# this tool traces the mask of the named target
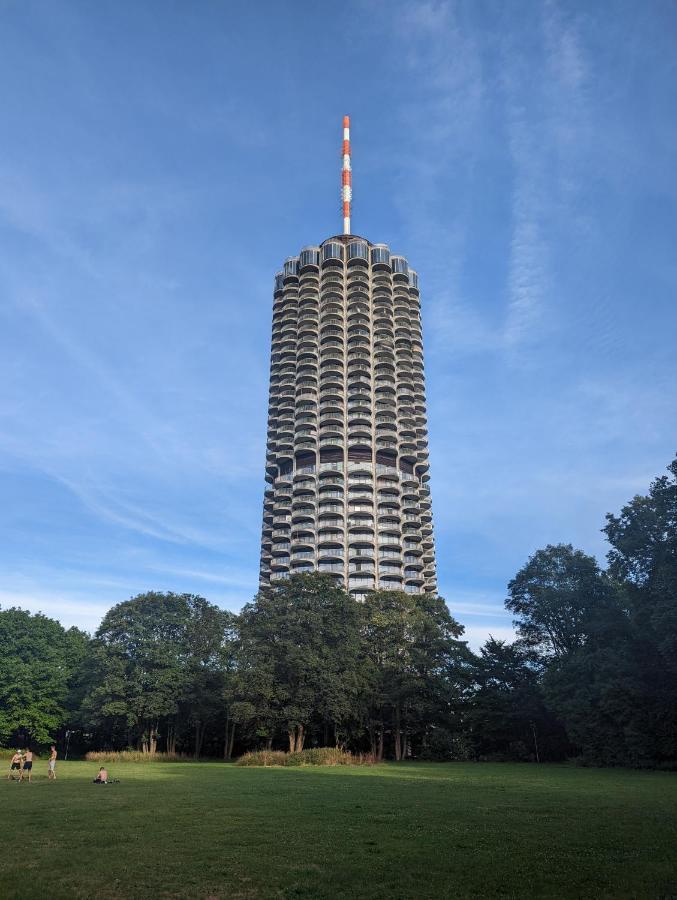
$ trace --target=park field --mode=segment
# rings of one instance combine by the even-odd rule
[[[564,766],[505,764],[393,764],[356,768],[257,769],[217,763],[122,764],[108,768],[120,784],[93,786],[97,764],[59,761],[57,783],[47,782],[45,762],[40,761],[32,784],[1,781],[0,788],[4,847],[0,860],[0,897],[4,900],[78,898],[357,898],[566,897],[677,898],[677,776],[669,773],[582,769]]]

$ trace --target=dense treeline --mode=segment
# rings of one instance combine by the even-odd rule
[[[462,639],[463,631],[441,598],[377,591],[358,604],[326,575],[293,576],[271,595],[259,595],[236,616],[195,595],[146,593],[111,608],[93,637],[44,617],[13,608],[0,612],[0,745],[35,745],[70,739],[71,750],[136,748],[144,752],[189,752],[197,756],[229,756],[251,749],[299,749],[326,745],[387,758],[556,760],[574,756],[593,765],[674,766],[677,760],[677,459],[646,495],[633,498],[617,516],[609,515],[604,530],[610,545],[606,572],[591,557],[569,545],[549,546],[535,553],[509,584],[506,605],[514,616],[518,639],[513,644],[491,639],[475,654]]]

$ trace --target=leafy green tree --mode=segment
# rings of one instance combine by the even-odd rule
[[[41,614],[33,614],[14,607],[0,612],[0,741],[24,744],[43,744],[56,739],[57,732],[74,715],[80,674],[89,648],[89,638],[85,633],[75,628],[66,630],[60,623]]]
[[[196,759],[202,752],[206,730],[224,715],[226,673],[231,665],[237,617],[207,602],[204,598],[191,596],[188,601],[189,615],[185,637],[186,647],[183,694],[180,709],[192,726],[194,742],[193,752]]]
[[[622,509],[619,517],[608,513],[605,531],[611,547],[608,557],[610,575],[623,585],[625,599],[632,624],[641,631],[659,666],[671,674],[670,682],[677,686],[677,457],[668,467],[669,474],[658,478],[651,484],[648,496],[637,496]]]
[[[363,635],[369,682],[367,702],[371,751],[378,760],[384,757],[386,732],[391,732],[394,757],[399,760],[407,754],[414,736],[420,737],[434,722],[440,707],[446,704],[447,714],[454,691],[452,686],[466,648],[458,639],[464,630],[450,615],[443,599],[424,595],[411,595],[398,591],[374,591],[367,595],[362,607]]]
[[[91,723],[125,734],[126,743],[136,742],[145,752],[155,753],[162,725],[166,730],[166,746],[175,750],[177,734],[185,723],[191,727],[195,735],[194,752],[199,753],[202,746],[205,724],[213,719],[222,707],[221,650],[230,616],[197,595],[150,592],[116,605],[108,612],[96,633],[94,685],[84,702],[85,713]]]
[[[238,690],[232,713],[243,725],[253,725],[258,736],[270,745],[278,732],[286,733],[290,751],[303,749],[309,730],[319,728],[323,740],[329,736],[336,741],[353,717],[360,688],[360,642],[358,605],[329,576],[318,574],[293,576],[270,594],[261,594],[243,609],[239,622]]]
[[[505,606],[516,615],[515,624],[522,642],[545,657],[563,657],[582,645],[586,635],[598,617],[617,605],[613,587],[601,572],[595,559],[570,545],[559,544],[537,551],[508,585],[509,595]]]
[[[569,738],[583,758],[595,764],[648,766],[675,763],[677,735],[677,459],[669,466],[669,474],[654,481],[647,496],[637,496],[617,515],[608,515],[605,531],[611,545],[608,573],[600,573],[593,559],[569,547],[549,547],[535,555],[510,585],[511,596],[506,605],[520,616],[516,622],[524,644],[541,652],[544,671],[542,684],[546,701],[564,722]]]
[[[480,651],[479,656],[475,658],[473,675],[476,687],[469,702],[465,720],[475,755],[480,758],[531,760],[558,759],[565,755],[568,745],[564,730],[545,704],[539,680],[539,668],[534,653],[518,642],[511,644],[490,637]]]

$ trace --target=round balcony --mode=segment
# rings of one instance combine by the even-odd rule
[[[369,262],[369,244],[365,241],[357,240],[349,242],[346,248],[346,256],[349,267],[356,266],[368,266]]]
[[[342,529],[325,529],[323,526],[318,532],[317,539],[319,545],[326,549],[327,547],[334,546],[342,547],[343,545],[344,534]]]
[[[368,443],[370,440],[370,435],[371,421],[369,413],[363,411],[358,414],[354,412],[349,413],[348,420],[350,435],[357,438],[365,434]]]
[[[323,344],[320,351],[320,360],[323,366],[324,365],[332,362],[342,369],[343,369],[344,356],[342,344],[335,345],[334,343],[329,343],[327,344]]]
[[[320,386],[320,402],[328,402],[332,397],[342,401],[343,393],[343,379],[333,373],[322,379]]]
[[[361,489],[365,487],[371,491],[373,486],[373,475],[370,464],[366,463],[362,465],[355,463],[349,474],[349,488],[352,490],[356,488]]]
[[[342,561],[320,561],[318,563],[317,572],[324,574],[335,574],[339,573],[343,576],[344,570],[344,565]]]
[[[370,255],[372,268],[375,271],[386,271],[390,270],[391,261],[390,250],[388,246],[384,244],[377,244],[372,246]]]
[[[300,437],[294,439],[294,450],[297,452],[305,452],[314,451],[317,447],[317,439],[314,437]]]
[[[321,245],[323,266],[328,263],[343,263],[344,255],[344,249],[341,243],[332,241],[328,241]]]
[[[309,269],[312,270],[319,270],[320,258],[320,251],[319,247],[307,247],[302,250],[298,259],[298,267],[299,273]]]
[[[315,539],[313,533],[302,533],[293,537],[290,543],[291,547],[291,552],[292,558],[295,554],[302,553],[309,553],[314,556]]]
[[[343,521],[344,509],[342,502],[338,503],[336,498],[331,498],[329,501],[321,501],[318,512],[318,521],[331,520],[335,520],[338,516],[341,522]]]
[[[287,572],[273,572],[270,576],[270,582],[281,582],[289,579],[291,573]]]
[[[323,385],[323,387],[319,397],[321,403],[330,402],[339,403],[343,403],[343,390],[342,386],[339,386],[338,382],[332,382],[327,385]]]
[[[392,437],[377,435],[376,438],[376,446],[377,450],[396,450],[398,446],[397,441]]]
[[[347,407],[348,417],[363,418],[371,422],[371,400],[370,395],[363,391],[353,394],[349,393]]]
[[[347,345],[349,352],[361,348],[368,349],[370,345],[369,338],[366,336],[359,334],[353,334],[348,337]]]
[[[419,586],[423,585],[424,579],[422,573],[412,568],[406,567],[404,571],[404,576],[406,584],[414,584]]]
[[[344,556],[344,551],[342,546],[328,544],[319,546],[317,552],[318,560],[337,561],[343,560]]]
[[[291,520],[294,527],[306,527],[310,530],[314,525],[315,513],[315,509],[314,505],[295,501],[294,507],[291,514]]]
[[[347,321],[349,329],[353,326],[363,327],[368,329],[370,325],[369,312],[369,307],[365,304],[352,304],[348,309]]]
[[[329,482],[320,486],[319,499],[321,501],[337,499],[343,499],[344,493],[342,484]]]
[[[396,563],[395,560],[391,561],[379,559],[378,570],[381,578],[388,578],[393,580],[402,581],[402,575],[400,563]]]
[[[371,333],[369,328],[362,325],[354,324],[350,324],[347,329],[348,342],[348,346],[351,347],[364,342],[368,343]],[[359,342],[355,339],[361,338],[365,340]]]
[[[349,583],[348,585],[349,589],[373,589],[374,583],[374,574],[352,574],[349,578]]]
[[[378,541],[379,549],[384,548],[401,548],[401,538],[396,535],[396,534],[388,532],[383,533],[379,532]]]
[[[349,535],[349,545],[351,554],[360,550],[364,550],[369,549],[371,553],[373,553],[375,545],[373,532],[369,531],[361,532],[351,531]]]
[[[364,494],[360,497],[356,497],[349,498],[349,526],[352,527],[373,529],[374,521],[374,513],[372,499],[370,494]]]
[[[270,551],[273,556],[283,556],[289,552],[290,546],[289,540],[281,537],[271,540]]]
[[[334,411],[330,412],[328,411],[323,414],[320,420],[320,437],[327,436],[331,433],[343,434],[343,417],[341,414]]]

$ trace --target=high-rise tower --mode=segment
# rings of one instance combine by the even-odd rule
[[[263,590],[294,573],[317,571],[331,573],[359,600],[373,587],[417,593],[437,591],[429,478],[428,443],[418,276],[403,256],[393,255],[385,244],[376,244],[351,233],[352,186],[349,119],[344,117],[342,185],[343,232],[286,260],[282,271],[275,275],[268,427],[260,583]]]

